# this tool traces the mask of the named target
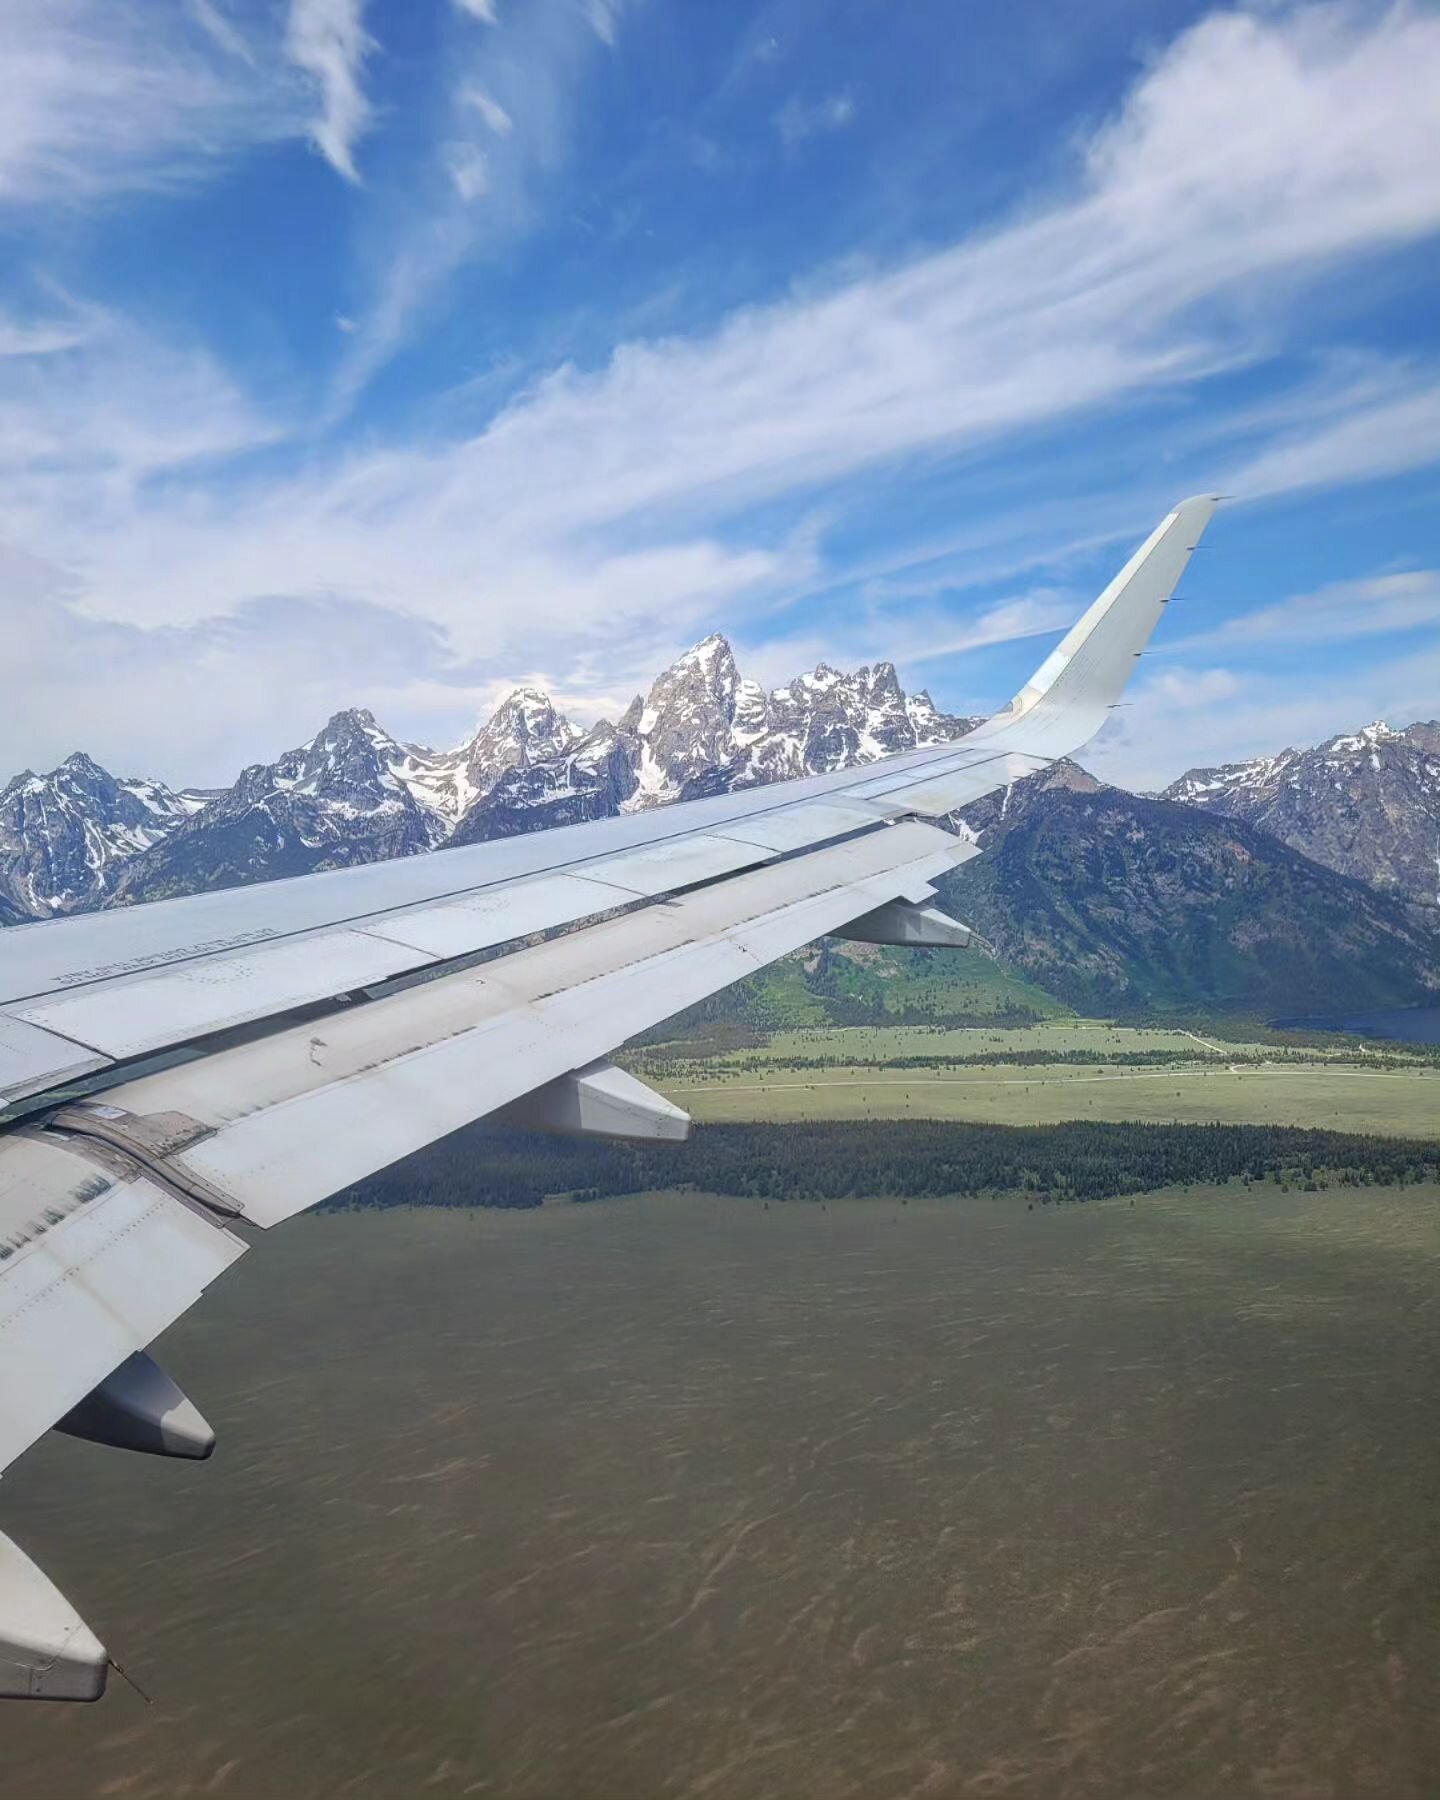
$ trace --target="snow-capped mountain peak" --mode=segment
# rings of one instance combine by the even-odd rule
[[[0,792],[0,895],[30,917],[47,917],[99,905],[111,894],[122,866],[159,841],[196,810],[195,799],[175,793],[162,783],[138,778],[117,779],[83,752],[74,752],[47,775],[25,770]]]
[[[1440,723],[1420,722],[1398,731],[1379,719],[1356,731],[1339,734],[1310,749],[1288,748],[1272,756],[1188,772],[1167,789],[1164,796],[1259,825],[1314,860],[1377,885],[1392,887],[1435,902],[1440,896]]]
[[[733,652],[726,638],[716,632],[683,654],[653,682],[635,725],[637,744],[636,788],[626,806],[641,809],[681,797],[687,783],[725,759],[734,746],[733,727],[741,683]]]
[[[513,688],[467,742],[442,752],[399,741],[363,706],[336,711],[312,737],[272,761],[244,769],[228,790],[176,794],[159,783],[114,780],[79,752],[48,777],[25,773],[5,790],[0,828],[0,899],[29,917],[94,904],[112,904],[414,853],[447,842],[469,842],[839,767],[964,734],[972,722],[940,714],[924,694],[906,698],[893,665],[885,661],[848,673],[827,664],[770,692],[741,676],[729,640],[715,632],[683,652],[619,718],[582,731],[534,684]]]
[[[1355,732],[1336,736],[1320,746],[1321,753],[1332,756],[1344,756],[1376,749],[1382,745],[1403,739],[1403,734],[1393,730],[1383,720],[1377,720]]]
[[[509,768],[563,754],[584,735],[562,714],[557,711],[549,695],[532,685],[514,688],[467,747],[467,759],[474,774],[492,780]]]
[[[47,775],[25,770],[0,792],[0,917],[34,917],[393,856],[571,822],[845,766],[963,736],[977,721],[942,714],[924,689],[906,695],[893,664],[884,660],[848,673],[826,663],[771,690],[741,677],[729,641],[716,632],[686,651],[618,718],[581,731],[533,684],[512,689],[470,739],[453,750],[437,751],[398,741],[363,707],[338,711],[307,741],[273,761],[244,769],[229,790],[182,790],[136,777],[119,780],[78,750]],[[1379,720],[1319,745],[1186,773],[1166,797],[1251,820],[1332,868],[1436,901],[1440,858],[1440,722],[1420,723],[1398,730]]]

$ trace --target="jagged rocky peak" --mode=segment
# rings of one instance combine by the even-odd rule
[[[1321,751],[1328,754],[1343,754],[1375,748],[1391,742],[1403,739],[1404,734],[1394,730],[1383,720],[1377,720],[1355,732],[1338,734],[1320,746]]]
[[[1167,797],[1258,825],[1319,863],[1379,886],[1395,888],[1415,898],[1440,904],[1440,722],[1422,721],[1400,730],[1377,720],[1357,731],[1339,734],[1310,749],[1287,748],[1276,755],[1189,771],[1166,790]]]
[[[517,765],[522,767],[566,752],[584,735],[555,707],[548,693],[533,686],[520,686],[511,692],[472,740],[468,750],[468,762],[476,778],[493,780],[506,770]]]
[[[655,682],[638,717],[621,722],[632,727],[638,745],[637,788],[627,805],[634,808],[841,767],[919,745],[948,741],[964,734],[974,722],[939,714],[928,695],[907,699],[892,662],[881,662],[847,673],[825,662],[768,693],[757,683],[740,678],[729,642],[716,633],[685,654]]]
[[[701,722],[722,721],[727,728],[734,716],[741,681],[731,646],[723,635],[714,632],[686,652],[656,679],[648,694],[638,726],[640,736],[652,737],[663,725],[685,715]]]
[[[561,755],[513,763],[472,806],[461,820],[450,842],[458,845],[613,816],[625,809],[636,789],[636,741],[633,734],[603,719]],[[638,704],[630,711],[639,718]]]
[[[847,673],[826,664],[772,692],[740,676],[728,639],[715,632],[686,652],[616,721],[580,731],[541,689],[526,685],[512,691],[470,740],[453,750],[435,751],[399,742],[360,706],[336,712],[309,741],[267,763],[247,768],[229,790],[176,796],[156,784],[118,784],[81,756],[64,766],[77,813],[89,820],[114,808],[117,784],[152,821],[120,858],[125,870],[100,886],[59,885],[48,873],[0,895],[29,916],[41,911],[38,896],[79,893],[78,905],[142,899],[414,852],[448,841],[469,842],[839,767],[962,735],[973,722],[942,715],[924,693],[906,697],[893,665],[885,661]],[[47,835],[38,798],[28,823],[11,830],[9,867],[27,866]],[[12,790],[58,780],[22,776]]]
[[[421,806],[427,809],[445,832],[451,829],[492,792],[510,769],[526,769],[564,756],[581,742],[585,735],[557,710],[548,694],[532,685],[516,687],[471,738],[452,751],[439,752],[401,745],[401,758],[391,764],[393,772]]]
[[[746,766],[737,773],[737,786],[809,772],[827,771],[928,744],[949,741],[964,734],[975,722],[940,714],[927,694],[916,704],[903,692],[893,663],[882,661],[847,674],[822,661],[813,672],[796,678],[768,696],[769,733],[746,748]]]
[[[728,757],[734,748],[733,729],[741,683],[731,645],[717,632],[703,639],[659,676],[650,689],[634,728],[639,744],[637,787],[631,803],[640,807],[680,797],[686,783]]]
[[[1406,728],[1402,735],[1411,746],[1425,754],[1440,757],[1440,720],[1417,722]]]
[[[940,731],[947,716],[939,713],[927,689],[919,689],[907,696],[905,703],[907,714],[920,742],[925,742],[930,735]],[[969,721],[972,725],[980,721]]]
[[[232,818],[238,809],[264,806],[274,798],[283,797],[296,817],[299,809],[334,807],[339,817],[416,811],[427,819],[430,811],[411,791],[409,775],[429,754],[401,744],[380,726],[367,708],[347,708],[332,715],[314,737],[281,755],[272,763],[247,766],[230,789],[211,797],[210,807],[220,807]],[[427,833],[437,843],[441,834],[438,825]]]
[[[412,791],[413,772],[427,757],[391,737],[366,709],[352,708],[335,713],[315,736],[269,763],[248,766],[233,785],[127,865],[112,897],[118,903],[149,900],[175,893],[201,891],[412,854],[435,847],[446,836],[447,824]]]
[[[379,727],[368,709],[354,708],[336,712],[310,742],[282,756],[271,769],[277,785],[288,782],[315,793],[344,798],[355,793],[378,801],[395,795],[399,785],[392,768],[406,760],[408,750]]]
[[[687,678],[694,674],[709,692],[723,704],[732,706],[740,683],[740,677],[731,645],[723,634],[716,632],[708,635],[681,656],[661,680]]]
[[[196,809],[198,801],[152,779],[116,777],[83,752],[74,752],[46,775],[26,770],[0,791],[0,896],[28,917],[48,917],[98,905],[112,890],[122,865],[158,841]]]

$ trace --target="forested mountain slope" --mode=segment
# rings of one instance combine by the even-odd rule
[[[987,852],[945,879],[948,907],[979,929],[1018,972],[1080,1009],[1103,1012],[1214,1006],[1263,1013],[1323,1005],[1337,1009],[1414,1005],[1440,990],[1440,931],[1430,910],[1382,893],[1311,861],[1260,829],[1168,801],[1097,787],[1089,792],[1054,783],[1014,791],[969,812]]]

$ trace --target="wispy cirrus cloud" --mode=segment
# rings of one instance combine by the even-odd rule
[[[291,0],[284,47],[288,59],[316,84],[321,108],[310,124],[310,133],[321,154],[340,175],[352,182],[360,180],[355,161],[355,144],[371,122],[372,110],[363,88],[364,63],[378,47],[364,26],[364,0]]]
[[[1228,620],[1217,629],[1166,643],[1166,654],[1273,644],[1331,644],[1406,632],[1440,624],[1440,572],[1432,568],[1384,573],[1331,583],[1311,593],[1294,596]]]
[[[1170,45],[1082,152],[1071,182],[1016,218],[937,253],[750,307],[704,333],[627,342],[601,366],[552,368],[469,436],[403,437],[226,484],[150,468],[150,402],[133,392],[95,427],[128,477],[116,480],[100,453],[32,471],[22,489],[0,491],[0,531],[83,577],[86,614],[163,638],[250,613],[256,596],[293,595],[301,607],[342,602],[415,622],[431,688],[473,691],[479,670],[546,668],[579,689],[612,691],[712,624],[771,639],[783,599],[845,572],[806,521],[829,488],[867,474],[980,453],[1264,359],[1275,319],[1309,280],[1440,229],[1439,20],[1426,13],[1215,13]],[[468,129],[444,122],[424,232],[385,238],[386,274],[351,336],[350,393],[381,364],[480,234],[525,215],[598,29],[584,13],[535,5],[483,33],[454,67],[454,105]],[[949,653],[1047,628],[1049,600],[992,603],[928,613],[926,637]],[[1216,469],[1297,452],[1278,401],[1272,421],[1246,420],[1239,457],[1211,416],[1185,482],[1209,487]],[[1380,447],[1406,396],[1381,381],[1318,412],[1309,395],[1308,441],[1343,431]],[[268,408],[246,407],[213,366],[214,392],[191,409],[218,422],[196,448],[267,429]],[[11,416],[62,437],[74,428],[74,405],[31,387]],[[465,201],[444,155],[457,142],[483,152],[491,186]],[[114,352],[102,340],[76,357],[72,389],[102,396]],[[1314,459],[1271,468],[1271,490],[1313,477]],[[513,122],[508,136],[462,95],[480,90]],[[1413,461],[1440,452],[1417,418],[1403,453]],[[838,644],[856,641],[853,615],[829,627]],[[1171,418],[1166,442],[1183,444],[1184,421]],[[264,630],[283,636],[283,618],[267,612]],[[904,662],[903,641],[874,646]],[[548,53],[515,61],[517,42]]]
[[[811,137],[843,130],[854,122],[856,115],[856,104],[850,92],[846,90],[811,100],[793,95],[778,109],[774,117],[775,127],[784,144],[794,144]]]
[[[57,316],[32,322],[0,315],[0,357],[29,358],[54,355],[62,351],[78,348],[85,343],[89,334],[87,327],[79,321]]]
[[[895,664],[907,684],[934,678],[935,665],[971,652],[1036,637],[1069,627],[1083,604],[1077,595],[1043,587],[959,612],[930,602],[897,612],[875,612],[829,625],[760,636],[738,635],[734,646],[743,673],[768,685],[777,685],[821,661],[847,668],[884,661]]]
[[[509,113],[490,95],[480,88],[472,85],[462,85],[458,91],[458,101],[461,106],[474,109],[491,131],[502,136],[509,136],[514,128],[514,122]]]
[[[366,298],[352,309],[358,329],[333,385],[329,417],[342,419],[376,374],[404,347],[460,269],[488,251],[502,248],[535,222],[538,192],[565,157],[573,125],[577,91],[597,51],[616,42],[624,0],[533,0],[502,14],[496,7],[458,0],[454,30],[446,45],[447,77],[434,101],[438,128],[429,155],[394,191],[380,195],[361,259],[368,272]]]
[[[1281,428],[1272,443],[1230,471],[1227,484],[1237,493],[1252,498],[1306,489],[1331,487],[1397,473],[1440,459],[1440,380],[1430,373],[1417,380],[1413,369],[1396,369],[1390,394],[1369,396],[1342,407],[1329,419],[1299,428]]]
[[[70,303],[18,327],[0,327],[0,365],[0,480],[3,535],[13,545],[42,544],[53,532],[55,510],[72,492],[116,521],[126,518],[142,532],[156,528],[147,484],[273,442],[286,432],[279,415],[268,411],[205,348],[158,340],[108,308]],[[86,586],[104,615],[102,563],[95,562],[99,539],[87,547],[83,529],[73,534],[65,566],[87,572]]]
[[[299,128],[301,97],[297,86],[266,71],[246,32],[211,0],[151,0],[7,0],[0,40],[0,207],[88,203],[118,191],[172,188],[196,179],[242,147],[293,135]]]

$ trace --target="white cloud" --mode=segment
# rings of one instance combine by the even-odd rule
[[[371,108],[362,86],[363,64],[376,45],[363,26],[364,0],[291,0],[285,43],[286,53],[291,62],[313,80],[319,90],[320,112],[309,128],[315,143],[331,166],[350,182],[360,179],[354,160],[354,146],[371,121]]]
[[[487,194],[490,185],[489,164],[484,153],[472,145],[460,144],[452,146],[448,164],[450,179],[459,198],[467,203]]]
[[[1440,18],[1390,18],[1368,31],[1318,27],[1307,15],[1285,26],[1226,16],[1197,27],[1149,76],[1090,162],[1091,184],[1075,199],[1002,232],[827,294],[744,311],[708,338],[625,345],[600,372],[560,369],[502,415],[483,438],[446,461],[485,493],[518,486],[541,468],[571,509],[596,522],[653,505],[733,502],[814,484],[901,452],[978,441],[1161,382],[1192,377],[1253,354],[1234,334],[1229,304],[1268,277],[1293,282],[1297,265],[1350,257],[1440,226],[1440,112],[1430,102],[1440,75]],[[1240,118],[1269,122],[1243,134],[1238,153],[1155,106],[1152,83],[1183,106],[1196,60]],[[1337,153],[1327,132],[1332,113],[1346,119]],[[1270,91],[1293,92],[1290,104],[1270,110]],[[1202,119],[1209,120],[1209,84],[1195,98]],[[1218,316],[1202,326],[1201,305]]]
[[[478,87],[467,86],[460,89],[459,98],[461,105],[475,109],[490,129],[498,135],[509,137],[515,126],[509,113],[490,95]]]
[[[916,637],[914,644],[900,653],[908,665],[923,666],[978,649],[1068,629],[1084,607],[1072,596],[1043,592],[1000,602],[983,609],[967,627],[947,632],[938,629]]]
[[[456,7],[462,12],[486,24],[493,25],[498,24],[496,0],[454,0]]]
[[[609,46],[617,41],[619,18],[622,10],[623,0],[586,0],[586,11],[590,25],[596,36]]]
[[[787,595],[835,581],[813,531],[745,520],[751,503],[807,507],[826,484],[919,457],[991,450],[1017,435],[1263,355],[1273,314],[1256,297],[1288,299],[1302,274],[1324,273],[1440,227],[1439,18],[1403,12],[1370,21],[1330,9],[1322,14],[1213,16],[1170,46],[1086,155],[1074,191],[944,253],[739,312],[709,335],[623,344],[602,368],[556,368],[468,438],[359,447],[339,463],[305,462],[234,485],[182,474],[198,459],[265,438],[278,424],[203,358],[120,357],[103,340],[62,368],[60,382],[0,387],[0,449],[9,431],[21,480],[0,482],[0,535],[82,576],[84,611],[128,630],[183,633],[250,616],[255,595],[290,595],[410,622],[436,680],[470,685],[537,665],[588,691],[619,690],[715,623],[749,639],[772,637]],[[394,255],[376,312],[356,318],[357,380],[398,342],[437,281],[473,248],[475,221],[525,210],[530,176],[556,151],[583,58],[572,26],[538,4],[503,26],[546,54],[457,69],[457,94],[477,85],[516,121],[509,139],[484,138],[493,184],[485,206],[465,209],[457,194],[406,255]],[[930,645],[997,641],[1044,616],[1033,609],[959,627],[941,608],[925,616]],[[245,640],[270,680],[284,681],[283,624],[270,612]],[[1340,417],[1308,424],[1308,441],[1366,429],[1350,403]],[[26,438],[60,448],[58,462],[25,462]],[[1417,424],[1406,440],[1411,458],[1439,451]],[[855,620],[837,613],[829,630],[843,643]],[[1396,393],[1377,390],[1371,410],[1400,407]],[[905,661],[903,646],[871,641],[875,652]],[[1235,129],[1216,130],[1217,104]]]
[[[254,67],[257,60],[255,52],[240,30],[223,9],[223,0],[185,0],[189,13],[224,53]]]
[[[855,101],[847,90],[815,100],[805,100],[797,96],[790,97],[775,114],[774,122],[781,139],[787,144],[792,144],[813,136],[844,129],[854,122],[856,114]]]
[[[84,325],[58,319],[29,324],[0,316],[0,357],[40,357],[75,348],[84,343],[88,334]]]
[[[1231,671],[1223,668],[1212,668],[1194,672],[1169,670],[1159,672],[1140,688],[1137,704],[1151,707],[1163,713],[1213,707],[1216,703],[1231,700],[1242,690],[1241,678]]]
[[[597,56],[597,39],[612,42],[622,13],[618,3],[596,12],[571,0],[528,0],[525,6],[507,13],[500,32],[456,32],[447,44],[448,83],[432,162],[418,181],[380,195],[361,256],[374,276],[370,304],[355,310],[360,329],[335,382],[328,416],[341,419],[374,376],[410,338],[458,269],[523,232],[537,217],[537,194],[566,157],[579,85]],[[484,208],[471,204],[481,190],[487,198]],[[483,161],[484,187],[477,187]]]
[[[781,683],[822,660],[847,669],[886,660],[896,665],[906,686],[923,684],[933,665],[975,651],[1068,628],[1083,609],[1084,601],[1077,596],[1040,588],[1034,592],[972,608],[965,618],[933,602],[908,606],[898,614],[876,607],[858,618],[829,621],[779,635],[736,637],[735,645],[742,672],[770,686]]]
[[[1279,643],[1306,645],[1341,642],[1404,632],[1440,624],[1440,571],[1424,569],[1381,574],[1329,584],[1311,594],[1297,595],[1226,621],[1217,629],[1165,645],[1166,654],[1205,649]]]
[[[165,531],[165,515],[149,517],[140,495],[148,482],[274,441],[284,427],[255,403],[207,352],[176,342],[156,342],[121,317],[93,307],[68,309],[50,322],[36,321],[27,328],[32,353],[0,357],[0,535],[15,545],[52,539],[57,517],[81,499],[101,516],[137,532],[136,545]],[[76,518],[66,556],[72,568],[90,573],[97,615],[106,613],[103,539]]]
[[[1240,673],[1216,668],[1187,675],[1169,670],[1139,684],[1130,696],[1132,704],[1114,715],[1111,723],[1080,759],[1102,779],[1143,791],[1163,788],[1188,770],[1276,754],[1285,748],[1309,745],[1382,717],[1397,725],[1436,716],[1435,695],[1440,689],[1440,643],[1401,659],[1354,663],[1336,675],[1297,682],[1288,671]]]
[[[1381,478],[1440,458],[1440,381],[1429,379],[1414,389],[1413,376],[1405,383],[1408,391],[1388,398],[1355,405],[1323,427],[1282,433],[1275,443],[1235,469],[1227,478],[1228,488],[1242,498],[1259,498],[1278,493]]]
[[[436,636],[385,610],[332,599],[251,603],[231,617],[173,629],[147,630],[93,618],[77,605],[76,584],[59,570],[0,546],[0,593],[4,594],[6,694],[0,781],[23,766],[48,769],[77,747],[89,750],[120,774],[151,773],[178,784],[216,785],[230,782],[243,765],[307,740],[327,717],[343,706],[370,704],[381,717],[394,716],[398,704],[418,723],[436,719],[443,739],[458,738],[484,688],[456,686],[448,710],[443,704],[446,655]]]
[[[289,84],[263,75],[243,33],[208,0],[5,0],[0,46],[0,205],[19,206],[88,202],[118,191],[172,187],[193,179],[244,146],[290,135],[298,128],[298,95]]]

